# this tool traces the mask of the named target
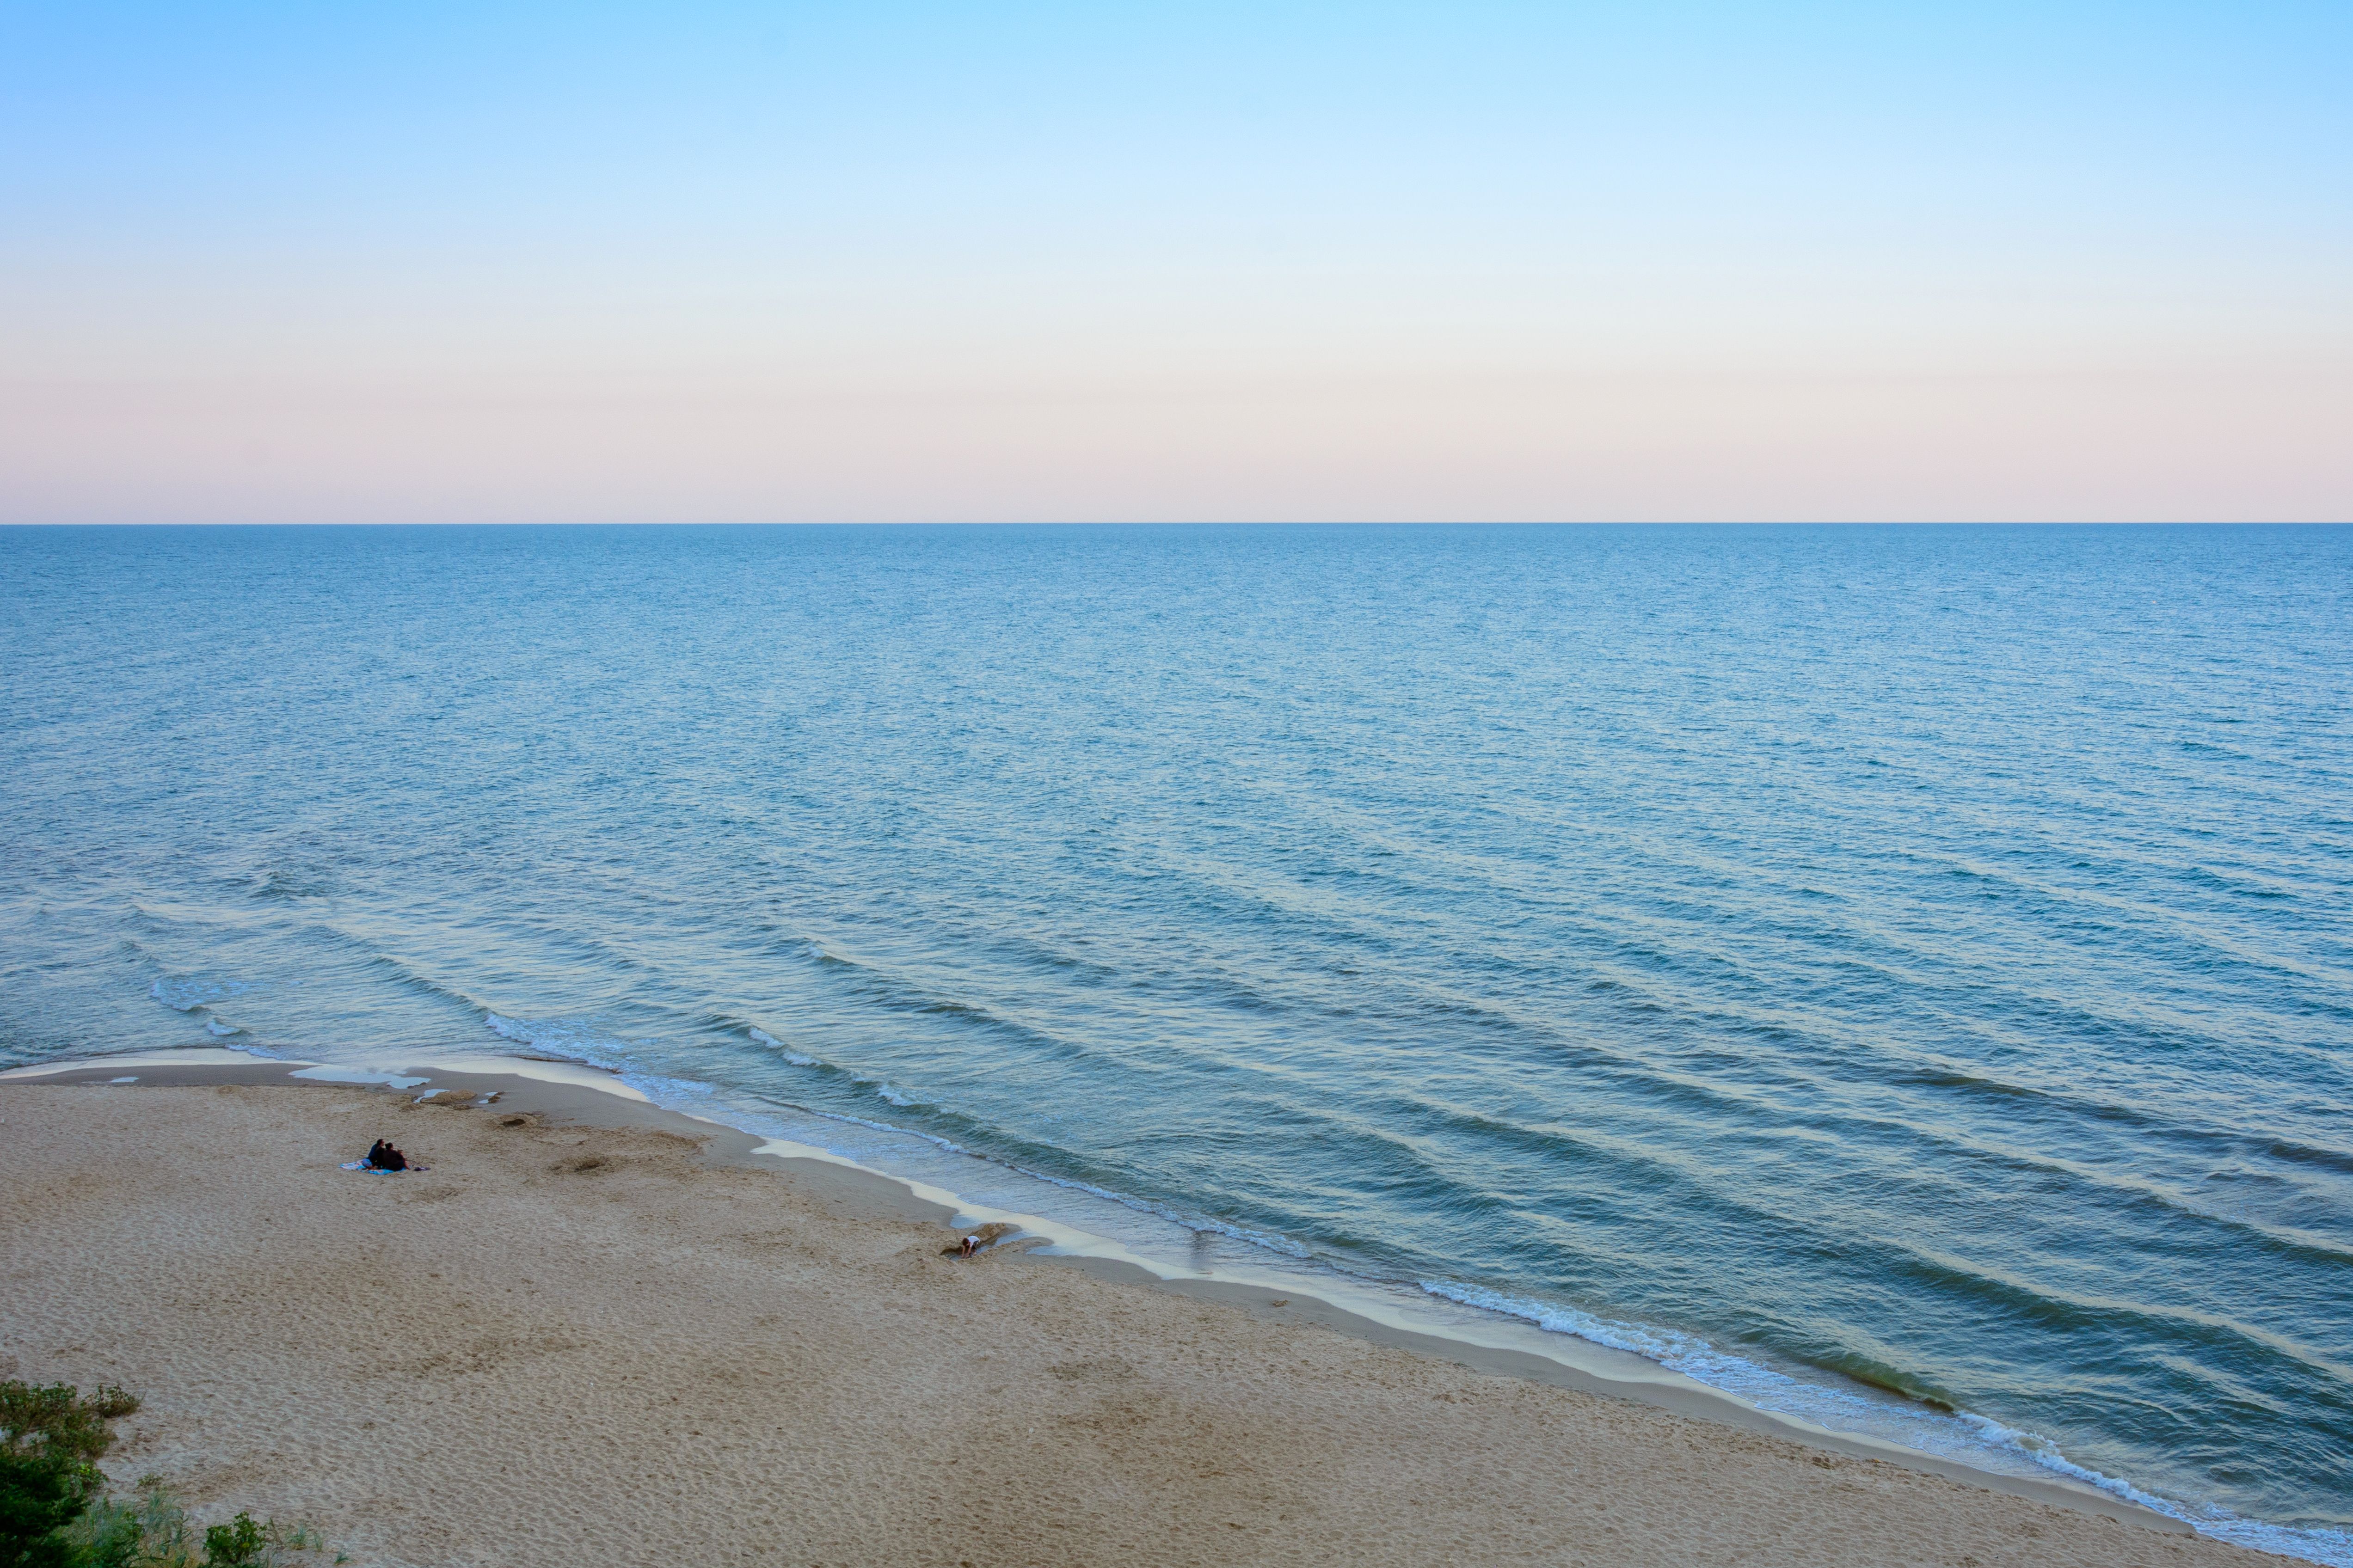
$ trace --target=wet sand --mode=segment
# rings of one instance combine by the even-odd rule
[[[109,1087],[110,1069],[0,1083],[0,1364],[16,1377],[124,1384],[147,1401],[108,1468],[121,1481],[159,1472],[211,1518],[242,1509],[313,1526],[358,1563],[1419,1563],[2160,1564],[2286,1561],[2150,1526],[2170,1521],[2055,1489],[1984,1485],[1588,1391],[1572,1373],[1388,1333],[1302,1298],[1279,1308],[1242,1289],[1151,1289],[1114,1269],[1040,1267],[1005,1248],[959,1262],[946,1212],[879,1176],[753,1154],[758,1140],[628,1100],[525,1079],[434,1074],[433,1087],[501,1092],[488,1109],[446,1109],[378,1089],[284,1082],[284,1070],[121,1068],[140,1083]],[[337,1169],[385,1135],[432,1169],[388,1178]]]

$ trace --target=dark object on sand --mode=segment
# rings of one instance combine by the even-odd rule
[[[365,1161],[368,1165],[377,1170],[400,1171],[409,1168],[406,1157],[398,1150],[380,1138],[370,1150]]]

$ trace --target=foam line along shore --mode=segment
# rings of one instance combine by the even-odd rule
[[[712,1104],[713,1087],[652,1079],[581,1061],[479,1052],[395,1052],[332,1063],[274,1058],[247,1050],[202,1048],[47,1063],[0,1072],[0,1083],[185,1084],[280,1082],[371,1087],[417,1097],[498,1095],[503,1107],[596,1124],[675,1127],[700,1136],[726,1133],[718,1158],[786,1162],[818,1183],[850,1177],[862,1198],[903,1196],[893,1207],[965,1227],[999,1224],[1029,1257],[1247,1308],[1273,1300],[1300,1308],[1286,1316],[1495,1372],[1638,1402],[1862,1458],[1876,1459],[2160,1531],[2191,1531],[2232,1540],[2231,1525],[2185,1520],[2179,1507],[2088,1472],[2069,1473],[2015,1440],[1937,1441],[1936,1430],[1902,1421],[1902,1407],[1862,1392],[1814,1404],[1834,1425],[1792,1412],[1792,1380],[1677,1337],[1499,1297],[1424,1283],[1421,1299],[1391,1284],[1301,1268],[1298,1257],[1261,1248],[1259,1261],[1202,1262],[1132,1226],[1125,1240],[1086,1228],[1054,1211],[1070,1188],[1036,1179],[1018,1184],[1045,1213],[976,1202],[965,1193],[811,1143],[744,1127],[797,1109],[774,1106],[766,1116]],[[966,1177],[986,1179],[989,1162],[944,1149]],[[811,1119],[820,1138],[828,1123],[890,1131],[882,1124]],[[2276,1552],[2283,1545],[2260,1536],[2239,1542]],[[1434,1312],[1433,1299],[1469,1310]],[[2291,1552],[2327,1563],[2331,1556]]]
[[[1577,1387],[1559,1363],[1396,1334],[1314,1300],[1224,1280],[1145,1282],[1131,1264],[1039,1260],[1002,1242],[965,1258],[951,1209],[840,1161],[779,1157],[769,1141],[582,1085],[399,1065],[179,1067],[121,1064],[0,1082],[0,1348],[34,1382],[135,1388],[145,1402],[109,1466],[118,1490],[156,1474],[205,1524],[241,1511],[293,1521],[357,1563],[599,1561],[620,1567],[775,1554],[858,1568],[913,1562],[1277,1561],[1395,1568],[1455,1557],[1657,1568],[1733,1555],[1781,1568],[1934,1568],[1959,1555],[2100,1567],[2254,1568],[2265,1559],[2223,1542],[2120,1523],[2112,1506],[2068,1507]],[[407,1173],[373,1179],[348,1167],[371,1135],[416,1155]]]

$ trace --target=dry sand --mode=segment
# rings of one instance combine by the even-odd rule
[[[117,1382],[146,1398],[109,1468],[121,1480],[160,1472],[210,1519],[241,1509],[312,1525],[359,1564],[971,1564],[1260,1563],[2224,1564],[2283,1560],[1569,1389],[1480,1371],[1303,1323],[988,1253],[969,1263],[941,1256],[955,1234],[892,1191],[745,1163],[741,1138],[625,1106],[603,1126],[491,1110],[444,1110],[357,1087],[102,1087],[21,1081],[0,1086],[0,1371],[41,1381]],[[433,1168],[393,1178],[338,1170],[382,1134]]]

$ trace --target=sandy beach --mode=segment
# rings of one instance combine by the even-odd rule
[[[120,1482],[160,1473],[207,1519],[242,1509],[311,1526],[358,1564],[773,1563],[782,1564],[1426,1563],[2150,1564],[2284,1562],[2209,1540],[1340,1333],[1282,1306],[1197,1300],[1001,1251],[959,1261],[945,1214],[879,1180],[750,1157],[749,1139],[648,1108],[511,1080],[497,1104],[459,1110],[361,1086],[171,1082],[150,1071],[135,1085],[27,1079],[0,1084],[0,1371],[32,1380],[121,1384],[146,1401],[107,1468]],[[384,1178],[338,1169],[385,1135],[430,1169]]]

